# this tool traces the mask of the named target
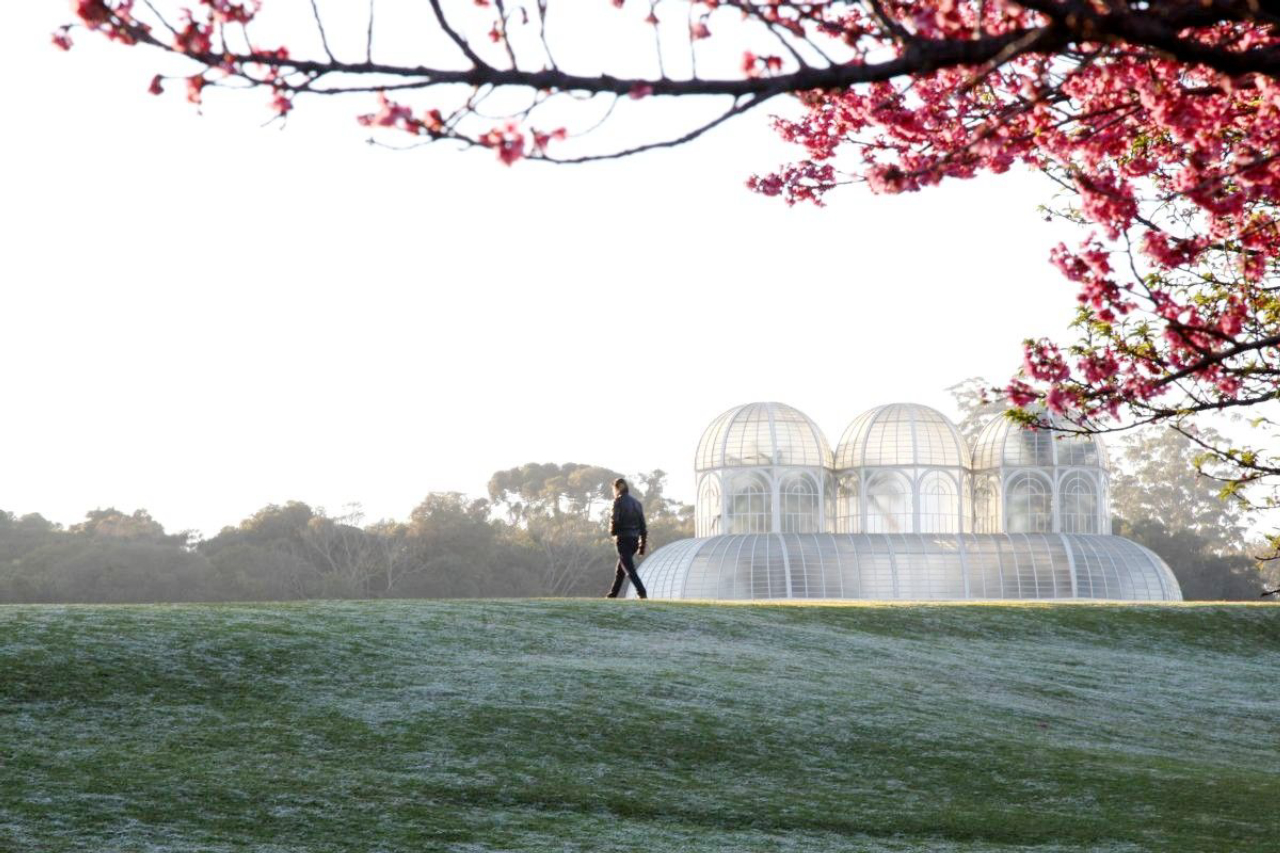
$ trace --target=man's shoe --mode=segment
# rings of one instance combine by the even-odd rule
[[[609,599],[615,599],[617,598],[617,594],[611,593],[604,595],[604,598]]]

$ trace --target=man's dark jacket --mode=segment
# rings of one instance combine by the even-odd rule
[[[647,531],[642,504],[628,493],[623,493],[614,500],[610,525],[610,536],[637,538],[643,542],[647,537]]]

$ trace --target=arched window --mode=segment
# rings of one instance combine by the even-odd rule
[[[974,498],[975,532],[980,533],[997,533],[1002,532],[1001,524],[999,482],[998,478],[994,476],[982,476],[977,478]]]
[[[1032,473],[1024,472],[1014,476],[1009,484],[1006,501],[1007,533],[1027,533],[1052,532],[1052,492],[1050,484],[1042,477]]]
[[[803,474],[791,474],[782,481],[780,491],[781,531],[785,533],[815,533],[820,532],[819,494],[817,485],[810,476]]]
[[[729,496],[729,513],[728,525],[730,534],[767,533],[772,531],[772,498],[770,484],[761,474],[745,474],[737,477],[732,481],[732,489]]]
[[[902,533],[913,532],[912,516],[913,510],[910,484],[903,475],[895,472],[882,472],[868,478],[866,494],[866,533]]]
[[[1098,492],[1092,479],[1083,473],[1076,472],[1067,475],[1060,486],[1061,506],[1061,532],[1093,534],[1099,533],[1098,516]]]
[[[703,537],[719,535],[722,531],[721,517],[723,512],[721,494],[717,475],[708,475],[703,478],[699,487],[697,525],[696,535]]]
[[[860,483],[859,476],[855,473],[840,475],[837,523],[837,531],[844,533],[862,533],[860,510]]]
[[[960,505],[955,482],[951,475],[943,472],[933,471],[927,473],[920,479],[919,492],[919,533],[954,533],[959,532]]]

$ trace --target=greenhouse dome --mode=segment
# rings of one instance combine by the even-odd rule
[[[977,532],[1050,532],[1110,534],[1109,481],[1106,449],[1099,437],[1028,428],[1004,416],[992,418],[975,439],[973,468],[975,484],[974,508]]]
[[[830,485],[831,451],[826,438],[814,422],[797,409],[775,401],[739,405],[716,418],[704,432],[694,461],[698,495],[695,528],[700,537],[724,533],[817,532],[826,529]]]
[[[874,408],[858,416],[848,427],[841,438],[836,459],[836,469],[847,469],[876,466],[935,467],[967,468],[970,464],[970,451],[958,429],[945,415],[927,406],[908,403],[895,403]]]
[[[1100,437],[1053,432],[1045,429],[1030,429],[1004,416],[997,416],[990,420],[975,439],[972,465],[975,471],[1003,467],[1051,467],[1057,465],[1108,468],[1108,461],[1105,446]]]
[[[796,408],[777,402],[760,402],[736,406],[717,417],[705,430],[698,446],[695,468],[698,472],[734,467],[779,466],[805,466],[830,467],[831,451],[826,438],[814,422]]]
[[[924,405],[898,403],[874,408],[855,419],[845,431],[836,453],[835,472],[838,489],[836,531],[847,533],[964,533],[972,530],[970,455],[968,446],[955,425],[941,413]]]

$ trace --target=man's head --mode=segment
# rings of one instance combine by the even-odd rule
[[[613,486],[615,496],[618,496],[629,493],[629,486],[626,480],[622,478],[619,478],[614,481]]]

